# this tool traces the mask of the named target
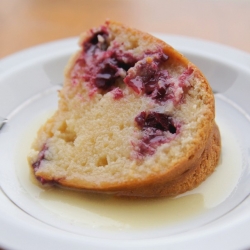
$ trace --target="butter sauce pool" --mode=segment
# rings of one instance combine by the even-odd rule
[[[222,140],[222,153],[220,162],[214,173],[204,182],[200,186],[193,190],[173,198],[143,199],[130,199],[118,198],[106,195],[88,194],[82,192],[64,189],[56,187],[42,188],[36,181],[31,172],[27,162],[27,156],[32,142],[35,136],[37,131],[41,125],[52,113],[46,112],[36,120],[30,126],[23,134],[18,147],[17,154],[16,170],[20,183],[23,188],[43,209],[51,212],[57,217],[64,221],[74,225],[86,227],[117,231],[150,229],[167,226],[176,225],[183,222],[191,220],[203,214],[210,209],[215,207],[222,203],[232,192],[236,186],[241,174],[242,159],[240,149],[233,134],[223,121],[217,119],[217,123],[220,129]]]

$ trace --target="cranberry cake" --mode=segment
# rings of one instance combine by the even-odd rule
[[[173,196],[194,188],[207,178],[213,171],[217,165],[220,154],[220,134],[214,119],[214,97],[211,89],[207,81],[198,68],[191,63],[182,55],[166,43],[150,35],[115,22],[107,21],[104,25],[93,29],[81,35],[79,43],[80,49],[70,60],[65,70],[65,81],[62,89],[59,93],[58,109],[52,117],[41,127],[33,144],[28,160],[37,179],[43,184],[52,184],[94,192],[106,193],[121,196],[148,197]]]

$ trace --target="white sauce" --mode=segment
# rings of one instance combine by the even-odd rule
[[[192,219],[223,202],[231,193],[236,186],[240,176],[241,172],[242,161],[240,149],[236,139],[233,134],[222,121],[217,121],[221,132],[222,142],[222,155],[219,166],[211,176],[197,188],[175,198],[147,199],[143,200],[135,199],[122,199],[101,195],[87,194],[53,187],[48,189],[44,189],[37,185],[31,172],[27,162],[27,156],[32,142],[38,129],[50,114],[46,114],[30,126],[20,139],[20,146],[17,155],[17,174],[21,184],[26,192],[43,208],[53,213],[64,221],[74,225],[96,228],[118,230],[149,228],[153,228],[166,225],[173,225],[179,222]]]

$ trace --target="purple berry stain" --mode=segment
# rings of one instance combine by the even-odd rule
[[[161,69],[161,64],[168,60],[168,56],[166,55],[159,49],[159,51],[150,54],[149,52],[145,53],[145,58],[135,65],[133,69],[129,71],[124,81],[127,85],[133,89],[137,94],[144,94],[150,97],[157,102],[165,102],[169,97],[169,88],[170,84],[168,71],[165,69]]]
[[[92,96],[98,91],[104,94],[118,87],[116,84],[118,79],[123,79],[126,75],[127,70],[135,64],[138,59],[137,59],[130,54],[120,49],[118,44],[114,44],[110,47],[109,40],[109,35],[106,27],[102,26],[99,30],[90,32],[90,37],[82,44],[83,50],[75,65],[71,75],[72,85],[77,85],[79,79],[83,79],[84,81],[88,83],[89,91],[89,96]]]
[[[162,113],[154,112],[148,112],[142,111],[139,115],[135,117],[135,122],[137,126],[141,129],[141,136],[139,144],[135,145],[137,149],[136,150],[140,156],[153,155],[157,147],[169,141],[168,131],[171,134],[177,134],[177,126],[175,125],[172,117]]]
[[[42,160],[46,159],[45,158],[45,153],[48,149],[49,148],[45,145],[47,144],[44,144],[41,151],[39,152],[38,156],[37,161],[32,164],[32,166],[35,172],[38,170],[41,164]]]
[[[35,172],[41,167],[41,164],[43,160],[46,160],[45,155],[46,151],[48,150],[48,146],[45,144],[44,144],[41,151],[39,152],[38,156],[37,161],[32,164],[32,166]],[[58,184],[61,179],[64,179],[62,178],[54,179],[54,178],[51,180],[44,179],[43,177],[37,176],[36,175],[36,179],[43,185],[49,184],[50,185],[54,185]]]

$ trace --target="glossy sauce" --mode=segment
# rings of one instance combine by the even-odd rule
[[[117,198],[104,195],[88,194],[77,191],[63,189],[56,187],[43,188],[36,181],[31,172],[27,162],[27,155],[33,140],[39,127],[51,113],[46,113],[32,124],[22,136],[20,139],[20,149],[17,153],[17,174],[20,182],[26,192],[43,208],[48,210],[65,221],[74,225],[102,229],[104,228],[119,231],[130,229],[143,229],[155,228],[166,225],[170,226],[175,225],[181,222],[190,220],[198,216],[223,202],[231,193],[236,186],[241,174],[242,161],[240,148],[234,135],[227,127],[223,121],[217,121],[220,128],[222,140],[222,155],[219,165],[211,176],[197,188],[174,198],[144,199],[131,199]]]

